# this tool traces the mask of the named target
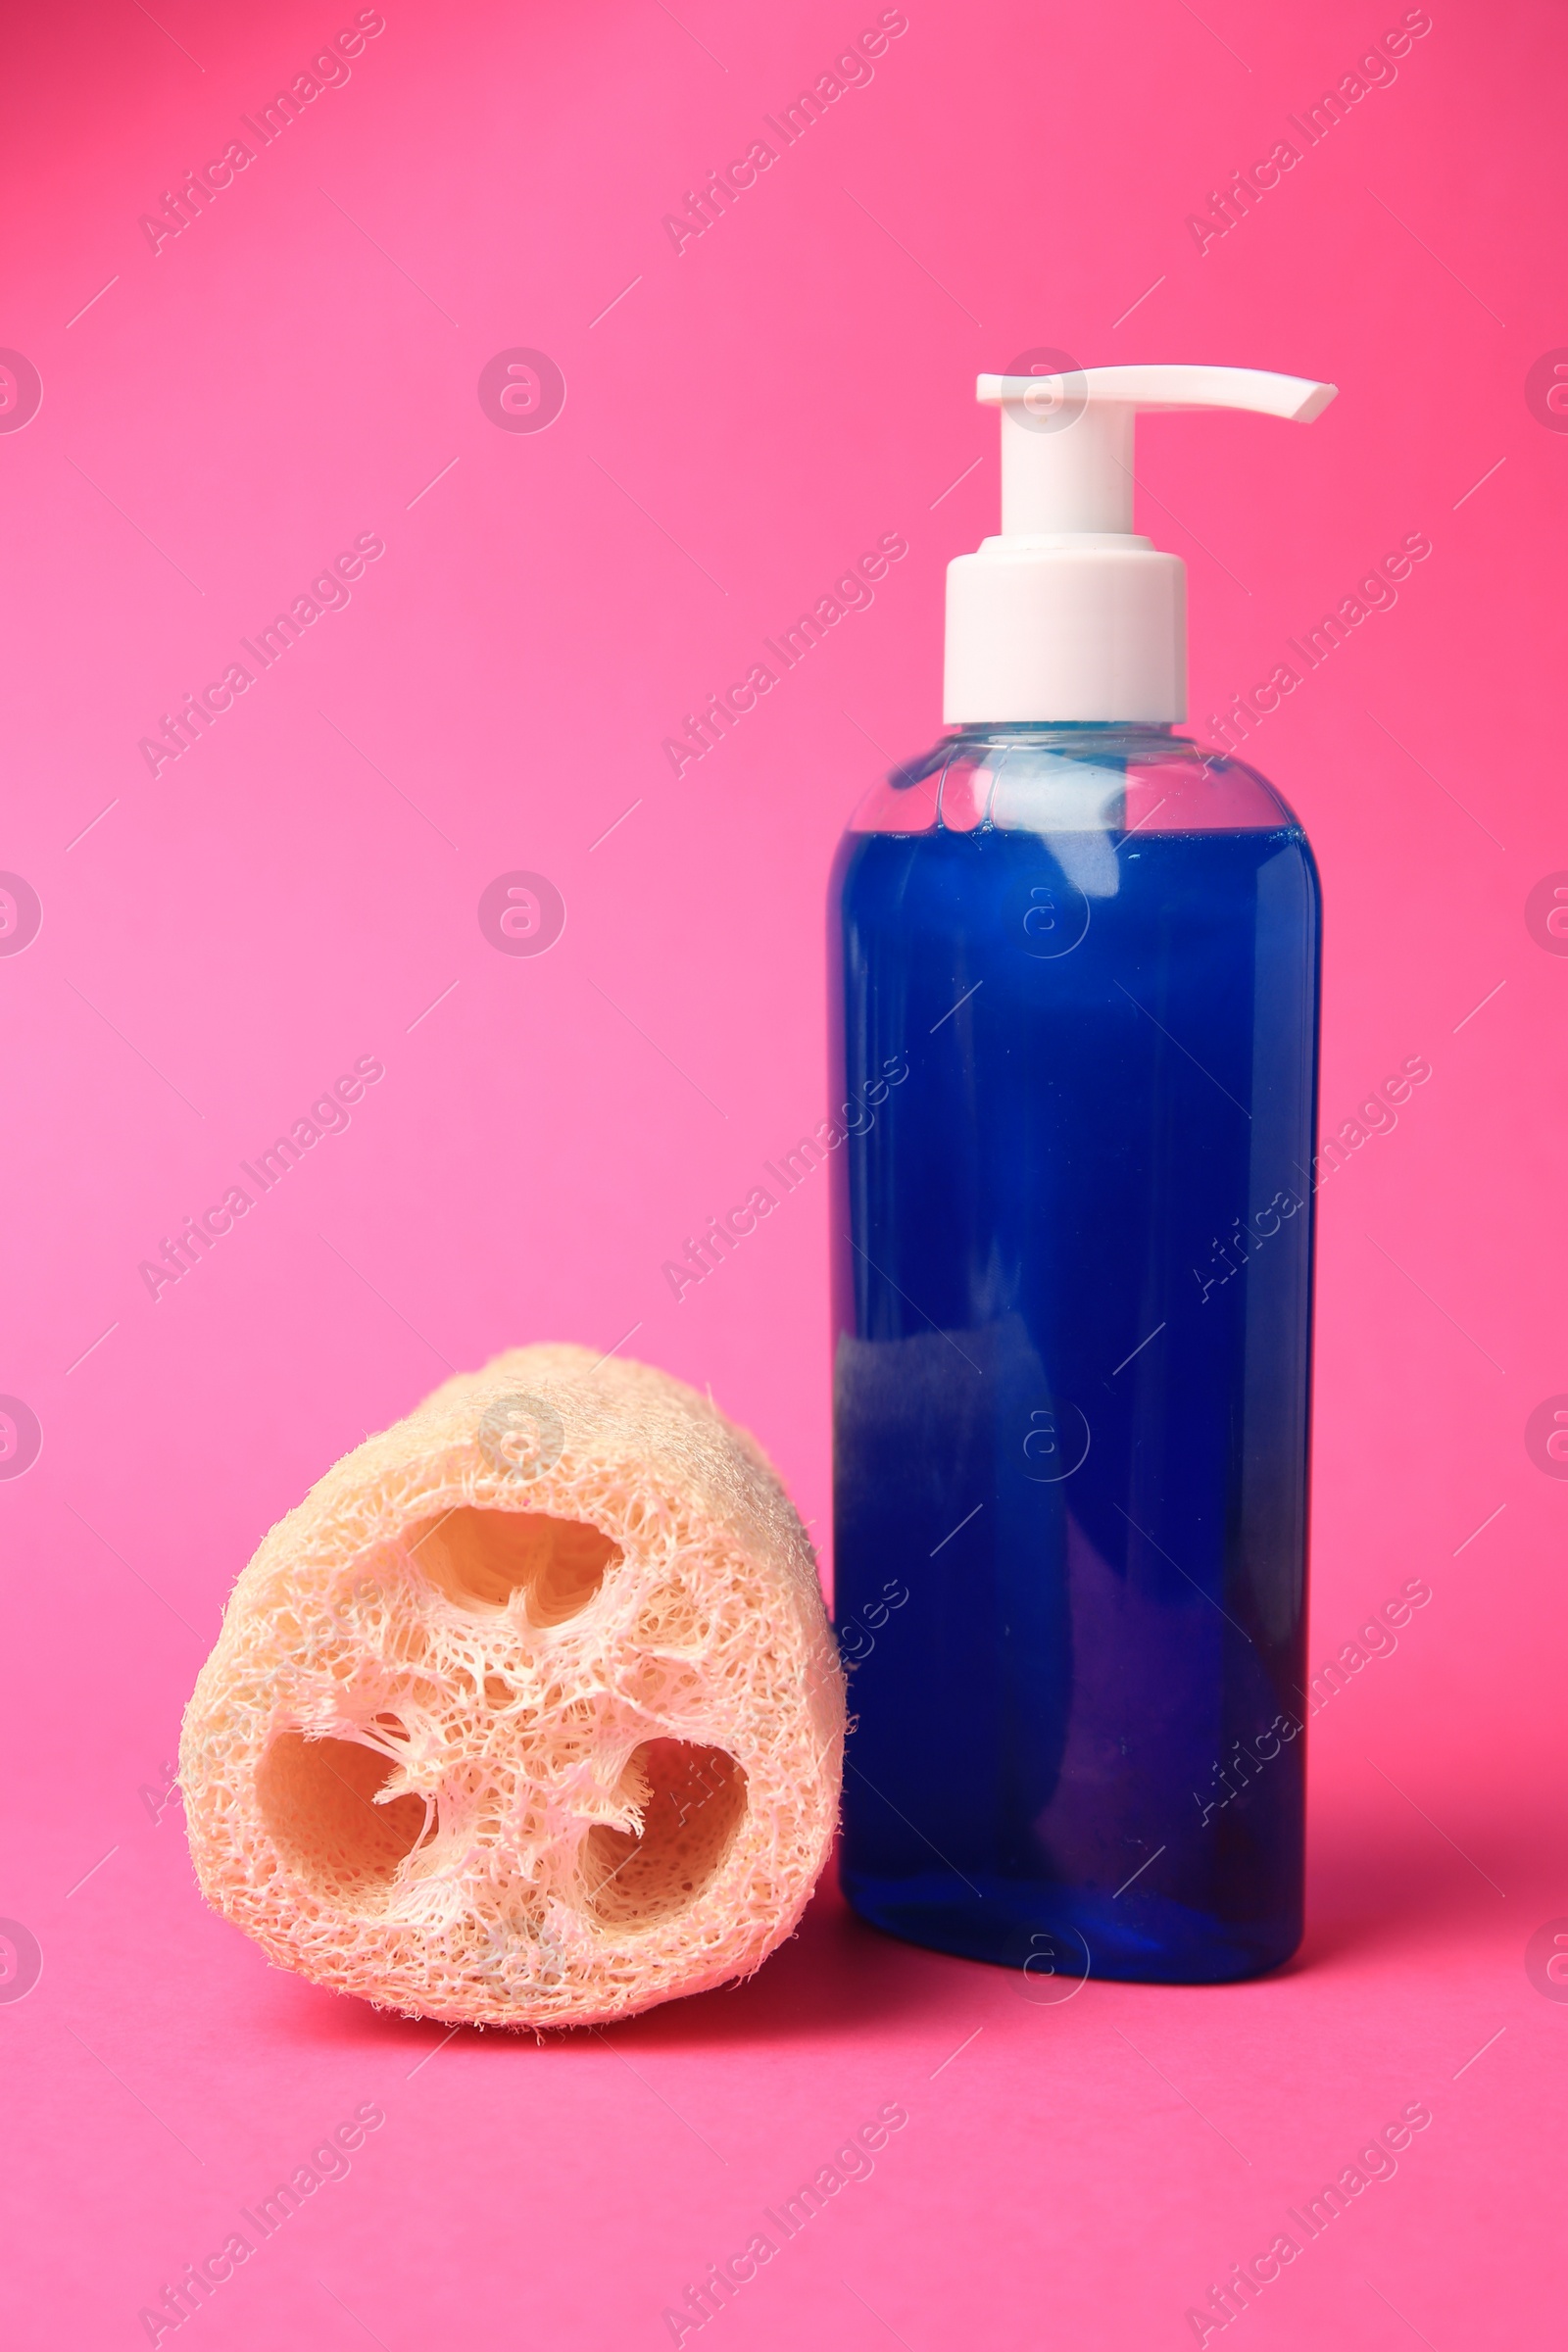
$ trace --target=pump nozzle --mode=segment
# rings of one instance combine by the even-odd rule
[[[975,555],[956,559],[949,568],[946,715],[950,722],[1025,719],[1167,721],[1185,716],[1185,569],[1178,558],[1158,553],[1131,528],[1136,414],[1230,408],[1306,423],[1336,397],[1331,384],[1257,370],[1188,366],[1129,366],[1044,376],[980,375],[976,398],[1002,410],[1003,530]]]

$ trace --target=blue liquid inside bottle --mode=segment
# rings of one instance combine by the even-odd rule
[[[971,729],[891,783],[840,850],[832,963],[847,1145],[835,1155],[835,1587],[841,1644],[854,1673],[841,1872],[851,1904],[881,1930],[946,1951],[1022,1968],[1054,1997],[1086,1975],[1189,1984],[1246,1977],[1288,1958],[1301,1935],[1304,1753],[1303,1655],[1319,907],[1316,872],[1301,829],[1260,777],[1154,728]]]

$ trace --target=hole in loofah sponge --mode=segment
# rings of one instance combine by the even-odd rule
[[[390,1886],[400,1864],[419,1840],[425,1822],[424,1800],[409,1793],[381,1805],[371,1801],[397,1767],[386,1756],[355,1740],[338,1738],[314,1739],[292,1731],[274,1739],[258,1775],[257,1788],[264,1817],[276,1844],[297,1873],[326,1896],[349,1902]],[[391,1719],[379,1718],[382,1728],[392,1729]]]
[[[559,1625],[578,1615],[598,1593],[608,1570],[623,1557],[619,1546],[594,1527],[542,1514],[498,1512],[463,1506],[435,1522],[409,1546],[430,1581],[460,1607],[479,1615],[501,1609],[520,1591],[529,1620],[540,1629]]]
[[[600,1825],[589,1831],[581,1851],[590,1906],[603,1923],[633,1927],[648,1926],[685,1908],[711,1879],[721,1863],[746,1810],[746,1774],[726,1751],[662,1738],[639,1746],[630,1761],[624,1783],[643,1806],[641,1834],[630,1834]]]

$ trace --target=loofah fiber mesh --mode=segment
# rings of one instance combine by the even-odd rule
[[[690,1389],[657,1370],[552,1345],[517,1350],[445,1384],[407,1419],[349,1453],[270,1535],[238,1580],[184,1718],[179,1773],[195,1867],[206,1897],[285,1968],[396,2010],[458,2022],[542,2027],[607,2020],[750,1974],[793,1929],[824,1862],[837,1819],[845,1690],[805,1531],[760,1447]]]

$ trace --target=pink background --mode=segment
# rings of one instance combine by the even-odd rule
[[[907,32],[715,226],[676,255],[661,221],[878,17],[875,5],[608,0],[585,10],[388,0],[385,32],[192,225],[154,254],[138,220],[355,16],[353,7],[61,4],[7,28],[5,344],[40,370],[42,409],[1,443],[5,868],[39,894],[42,930],[0,967],[6,1146],[0,1384],[39,1417],[42,1454],[1,1493],[6,1813],[0,1909],[39,1939],[43,1977],[1,2010],[10,2347],[132,2345],[139,2313],[364,2101],[387,2122],[191,2324],[213,2347],[656,2346],[663,2311],[886,2101],[909,2114],[879,2159],[708,2327],[733,2348],[1192,2343],[1186,2313],[1412,2100],[1434,2123],[1250,2311],[1253,2348],[1517,2342],[1562,2305],[1563,2007],[1525,1946],[1568,1907],[1562,1830],[1563,1484],[1526,1450],[1529,1414],[1568,1387],[1563,1306],[1562,959],[1525,901],[1568,860],[1558,733],[1564,436],[1526,373],[1564,341],[1560,16],[1434,1],[1432,30],[1241,223],[1200,254],[1185,220],[1401,18],[1397,6],[909,1]],[[1313,1722],[1310,1934],[1277,1979],[1221,1992],[1102,1985],[1033,2003],[1016,1978],[878,1939],[824,1886],[799,1937],[749,1986],[549,2045],[386,2019],[279,1974],[198,1901],[165,1767],[225,1592],[265,1530],[343,1449],[507,1343],[562,1336],[669,1365],[760,1433],[822,1542],[828,1494],[825,1188],[807,1191],[679,1304],[660,1267],[823,1112],[823,884],[836,833],[882,764],[938,733],[943,565],[995,526],[997,453],[971,378],[1041,343],[1080,359],[1223,361],[1333,377],[1342,397],[1313,429],[1190,416],[1145,428],[1141,524],[1189,562],[1197,716],[1253,683],[1406,532],[1428,533],[1432,557],[1263,727],[1256,755],[1307,822],[1327,883],[1324,1127],[1416,1053],[1434,1076],[1322,1192],[1312,1660],[1320,1666],[1412,1575],[1435,1597]],[[677,782],[661,743],[886,530],[911,552],[799,670]],[[156,1303],[137,1266],[363,1054],[386,1064],[353,1117]],[[387,552],[192,750],[150,776],[137,743],[364,531]],[[550,876],[568,920],[548,956],[499,955],[475,918],[485,885],[514,868]],[[484,364],[514,346],[547,352],[568,390],[548,431],[500,431],[475,394]]]

